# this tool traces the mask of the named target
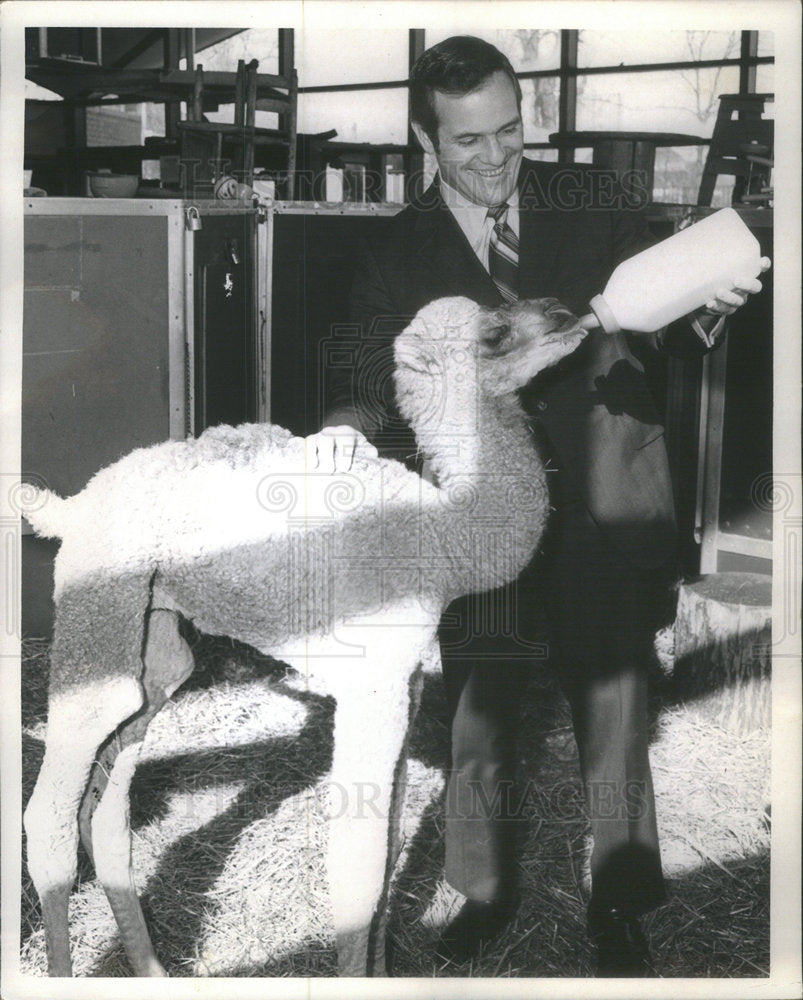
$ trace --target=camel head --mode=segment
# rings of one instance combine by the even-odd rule
[[[525,300],[496,307],[484,307],[464,297],[438,299],[422,308],[406,329],[396,338],[395,347],[397,399],[404,416],[411,421],[438,401],[443,408],[449,395],[454,400],[471,395],[499,396],[515,392],[539,373],[573,351],[586,335],[577,318],[555,298]]]
[[[488,395],[497,396],[512,392],[522,387],[543,370],[550,367],[575,350],[588,332],[580,326],[578,318],[554,297],[520,301],[485,311],[479,322],[478,349],[482,390]]]

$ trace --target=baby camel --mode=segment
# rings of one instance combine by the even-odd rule
[[[39,535],[62,539],[55,567],[55,620],[45,758],[25,816],[29,869],[41,901],[50,976],[71,975],[68,911],[79,837],[88,849],[117,921],[124,946],[136,976],[166,975],[149,938],[132,878],[128,793],[147,725],[193,669],[192,656],[177,627],[180,613],[205,632],[237,638],[315,678],[337,700],[331,788],[338,788],[337,808],[331,810],[327,861],[340,975],[385,975],[383,917],[403,788],[406,731],[417,707],[421,665],[438,661],[436,631],[442,612],[459,595],[492,589],[514,579],[537,547],[548,509],[546,479],[515,390],[574,349],[585,335],[574,316],[550,298],[489,310],[461,297],[426,305],[394,343],[398,405],[436,475],[436,486],[389,459],[357,459],[351,473],[323,474],[308,464],[309,443],[272,424],[211,428],[195,440],[168,442],[132,453],[96,474],[81,493],[64,500],[47,491],[31,491],[26,515]],[[366,784],[380,792],[367,816],[360,795],[342,795]]]

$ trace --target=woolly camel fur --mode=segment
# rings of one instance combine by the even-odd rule
[[[178,631],[179,613],[207,633],[234,637],[289,664],[336,698],[332,785],[340,793],[330,812],[327,863],[340,975],[385,975],[383,911],[396,854],[407,732],[418,702],[421,668],[438,662],[436,631],[442,612],[455,597],[501,586],[515,578],[537,547],[548,509],[546,478],[515,391],[573,349],[585,335],[574,316],[554,300],[539,300],[487,310],[464,298],[448,298],[424,307],[394,344],[397,401],[435,475],[437,486],[390,459],[357,459],[349,474],[316,472],[308,441],[272,425],[215,426],[194,439],[137,450],[96,474],[81,493],[64,500],[47,491],[31,491],[26,515],[39,535],[62,539],[55,567],[55,619],[45,757],[25,818],[29,869],[41,901],[50,976],[71,976],[68,911],[79,837],[88,850],[114,913],[129,961],[136,976],[166,976],[151,943],[132,879],[128,791],[148,724],[193,670],[192,654]],[[355,791],[366,782],[379,791],[369,815]]]

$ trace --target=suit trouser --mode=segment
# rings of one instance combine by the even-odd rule
[[[605,539],[580,502],[566,504],[553,515],[543,550],[513,586],[493,593],[496,605],[515,604],[520,637],[531,638],[533,620],[546,612],[549,655],[570,705],[594,843],[591,860],[592,888],[590,915],[613,906],[634,914],[645,912],[665,899],[647,747],[647,671],[654,632],[662,620],[672,569],[646,570],[630,566]],[[440,634],[445,686],[452,725],[452,767],[447,788],[446,879],[455,888],[472,899],[503,899],[515,896],[516,812],[517,793],[514,788],[517,722],[528,669],[521,643],[501,629],[482,631],[482,607],[488,608],[490,594],[461,599],[448,609],[454,624],[442,623]]]

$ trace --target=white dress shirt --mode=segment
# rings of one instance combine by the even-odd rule
[[[495,224],[493,219],[488,217],[488,207],[471,202],[465,196],[441,179],[442,186],[448,190],[444,194],[444,201],[453,215],[483,267],[488,271],[488,249]],[[509,208],[506,221],[518,239],[519,236],[519,201],[518,190],[515,189],[507,201]]]

